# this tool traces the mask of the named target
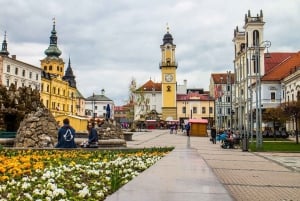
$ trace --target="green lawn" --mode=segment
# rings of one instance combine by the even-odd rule
[[[257,150],[256,147],[256,141],[254,140],[252,144],[250,141],[249,145],[250,151],[257,152],[255,151],[270,152],[299,152],[300,154],[300,144],[296,144],[296,142],[295,141],[291,141],[284,139],[278,139],[275,141],[270,141],[273,139],[269,138],[268,140],[264,139],[263,144],[263,146],[261,150]]]

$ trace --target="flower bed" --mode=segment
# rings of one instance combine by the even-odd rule
[[[23,200],[21,201],[32,200],[38,201],[47,200],[71,201],[80,200],[103,200],[122,186],[167,154],[173,148],[150,148],[152,149],[117,151],[92,150],[94,151],[83,150],[0,150],[0,201],[9,200]]]

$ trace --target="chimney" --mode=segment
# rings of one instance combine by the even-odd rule
[[[185,78],[184,82],[184,86],[187,87],[187,80]]]
[[[12,59],[16,60],[16,55],[12,55]]]

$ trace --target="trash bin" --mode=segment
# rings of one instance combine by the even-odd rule
[[[242,151],[248,151],[249,142],[247,137],[244,137],[242,140]]]

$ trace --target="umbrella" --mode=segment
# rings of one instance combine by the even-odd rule
[[[111,105],[107,104],[106,111],[106,118],[107,120],[110,119],[110,115],[111,109],[110,111],[110,106]]]

